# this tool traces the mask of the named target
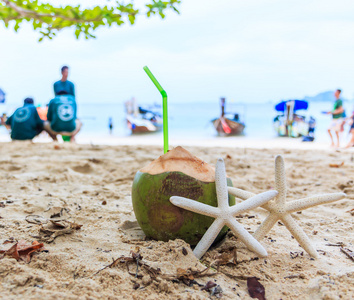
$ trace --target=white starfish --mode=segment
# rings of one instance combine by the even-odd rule
[[[206,232],[193,251],[197,258],[201,258],[211,245],[225,224],[227,225],[242,242],[252,251],[262,257],[267,256],[267,252],[259,242],[246,230],[236,221],[235,216],[241,213],[260,206],[264,204],[273,198],[278,194],[276,191],[271,191],[256,195],[246,201],[231,207],[229,206],[226,173],[223,159],[218,159],[216,166],[215,176],[215,180],[218,204],[218,207],[211,206],[186,198],[176,196],[172,196],[170,200],[174,205],[194,212],[215,218],[215,220]]]
[[[316,257],[319,255],[311,244],[311,241],[301,227],[296,223],[291,214],[292,213],[322,204],[336,201],[345,198],[347,194],[341,193],[336,193],[326,194],[300,199],[286,203],[286,197],[287,193],[285,173],[284,162],[283,158],[280,155],[275,158],[275,188],[278,192],[278,196],[275,200],[265,204],[262,207],[270,212],[268,216],[256,231],[253,236],[258,240],[264,237],[272,228],[277,221],[281,220],[298,242],[311,256]],[[228,189],[230,194],[244,200],[254,196],[254,194],[240,189],[228,187]]]

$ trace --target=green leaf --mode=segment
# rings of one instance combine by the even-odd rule
[[[135,21],[135,16],[133,15],[128,15],[128,17],[131,25],[132,24],[133,25]]]
[[[0,23],[3,23],[7,29],[9,25],[13,20],[15,33],[19,30],[23,21],[30,23],[33,29],[41,34],[39,41],[43,41],[46,38],[51,39],[56,36],[56,33],[65,28],[73,28],[77,40],[83,32],[85,39],[96,38],[92,33],[97,28],[114,25],[121,26],[128,21],[131,25],[135,24],[136,19],[140,12],[135,5],[134,0],[128,0],[124,3],[118,1],[114,2],[106,0],[109,5],[99,5],[86,9],[82,9],[80,5],[73,6],[69,5],[65,6],[56,6],[49,3],[42,3],[37,0],[7,0],[0,0]],[[179,13],[176,5],[180,4],[181,0],[171,0],[167,1],[155,0],[144,0],[148,3],[145,4],[146,10],[144,14],[149,18],[158,13],[162,19],[166,17],[165,11],[170,10]]]
[[[76,40],[77,39],[78,39],[81,33],[81,28],[77,28],[75,31]]]

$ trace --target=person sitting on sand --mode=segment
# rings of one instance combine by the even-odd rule
[[[68,80],[67,79],[69,74],[69,70],[68,66],[63,66],[61,69],[62,79],[54,83],[54,93],[56,97],[60,91],[66,91],[67,93],[68,94],[73,96],[74,98],[75,96],[75,91],[74,84]]]
[[[31,98],[26,98],[24,101],[24,106],[17,109],[12,116],[9,117],[4,124],[8,129],[11,129],[11,140],[31,140],[38,135],[43,131],[44,125],[38,114],[36,107],[34,105],[34,100]]]
[[[332,114],[332,121],[329,128],[328,127],[328,132],[330,136],[332,144],[331,145],[332,147],[335,146],[331,131],[334,131],[336,135],[337,139],[337,144],[336,146],[339,147],[340,145],[340,140],[339,133],[344,130],[343,129],[343,124],[344,112],[343,103],[341,99],[340,98],[341,90],[337,89],[334,94],[336,99],[335,104],[334,102],[334,107],[333,111],[327,112],[327,114]]]
[[[57,135],[70,136],[70,141],[73,142],[75,141],[75,137],[81,128],[82,124],[77,118],[77,105],[74,97],[70,95],[65,91],[59,91],[56,97],[50,101],[48,109],[47,118],[48,121],[45,122],[44,127],[48,132],[54,140],[57,140]]]

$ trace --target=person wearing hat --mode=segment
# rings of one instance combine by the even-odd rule
[[[36,107],[34,105],[34,100],[31,98],[26,98],[24,101],[24,105],[16,110],[13,115],[9,117],[6,121],[4,125],[9,129],[11,129],[11,140],[32,140],[36,136],[41,133],[44,128],[43,126],[44,122],[40,118],[37,111]]]

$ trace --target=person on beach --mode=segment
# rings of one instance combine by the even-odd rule
[[[113,121],[111,117],[110,116],[109,121],[108,123],[110,124],[108,124],[110,133],[111,135],[113,132]]]
[[[351,134],[351,138],[349,142],[345,147],[346,148],[350,148],[354,146],[354,110],[352,114],[348,119],[348,124],[351,126],[349,132]]]
[[[26,98],[24,101],[24,106],[17,109],[12,116],[9,117],[5,123],[2,119],[3,126],[4,125],[9,129],[11,129],[11,140],[31,140],[42,132],[44,128],[44,123],[40,118],[37,111],[36,107],[34,105],[34,100],[31,98]]]
[[[6,113],[3,113],[1,117],[0,116],[0,121],[1,123],[0,124],[4,126],[6,125],[6,122],[8,118]]]
[[[71,96],[75,97],[75,88],[73,83],[68,80],[67,80],[69,73],[69,67],[67,66],[63,66],[61,69],[62,79],[54,83],[54,92],[55,96],[58,96],[58,93],[61,91],[66,91],[68,95],[73,95]]]
[[[74,97],[63,90],[58,92],[58,94],[55,98],[50,101],[48,109],[47,120],[49,120],[44,123],[44,127],[46,130],[55,141],[57,140],[57,135],[59,134],[63,136],[70,136],[70,142],[75,142],[75,137],[80,130],[82,125],[81,121],[77,119],[77,105]]]
[[[340,137],[339,135],[342,130],[343,132],[343,126],[345,122],[343,118],[344,118],[344,112],[343,103],[341,99],[340,98],[341,90],[337,89],[334,94],[336,100],[334,104],[334,110],[326,113],[332,115],[332,121],[328,129],[328,132],[331,139],[331,147],[335,146],[334,140],[333,137],[332,132],[333,130],[335,134],[337,139],[337,142],[336,146],[339,147],[340,145]]]

